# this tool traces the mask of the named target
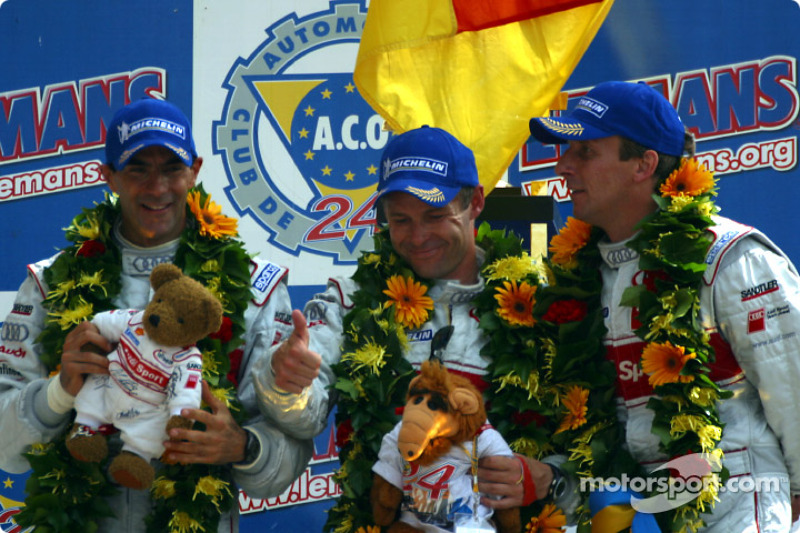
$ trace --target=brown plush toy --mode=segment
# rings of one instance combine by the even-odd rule
[[[513,454],[500,434],[489,426],[481,393],[466,378],[450,373],[439,362],[429,361],[422,364],[421,373],[411,381],[402,420],[382,441],[378,462],[373,466],[374,478],[370,496],[375,524],[388,527],[390,533],[422,532],[424,526],[450,527],[459,512],[472,515],[478,496],[473,487],[473,469],[479,457]],[[521,530],[519,508],[496,511],[492,517],[500,533],[517,533]],[[478,504],[478,518],[486,518],[491,510]]]
[[[184,275],[179,268],[171,264],[161,264],[153,269],[149,280],[155,293],[144,310],[116,310],[97,314],[92,320],[102,335],[118,346],[109,356],[109,375],[90,374],[75,400],[76,422],[67,437],[66,446],[76,460],[96,462],[103,460],[109,453],[105,434],[116,428],[121,432],[122,450],[111,462],[108,473],[121,485],[135,489],[148,489],[154,480],[154,470],[149,460],[162,456],[168,429],[175,427],[191,427],[192,421],[179,416],[182,408],[199,408],[201,400],[202,357],[194,343],[219,329],[222,321],[222,307],[218,299],[200,283]]]

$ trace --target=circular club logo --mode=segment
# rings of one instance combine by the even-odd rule
[[[223,158],[229,182],[225,192],[240,215],[252,217],[267,232],[270,243],[296,256],[302,251],[329,256],[338,264],[355,264],[361,248],[370,245],[375,217],[374,205],[381,153],[389,138],[389,132],[383,130],[383,121],[358,94],[353,81],[352,70],[366,15],[364,2],[331,2],[329,10],[300,18],[293,13],[266,29],[267,39],[246,59],[238,59],[228,74],[224,86],[228,91],[221,120],[213,125],[213,150]]]

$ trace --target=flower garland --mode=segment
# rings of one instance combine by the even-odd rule
[[[624,447],[624,433],[617,420],[615,396],[616,370],[607,358],[603,339],[606,333],[602,311],[599,241],[603,232],[571,217],[562,231],[551,240],[551,256],[538,270],[521,250],[519,239],[481,225],[475,242],[487,252],[482,272],[486,286],[474,301],[487,342],[481,353],[490,360],[486,374],[491,386],[485,393],[489,418],[516,452],[536,458],[559,452],[569,457],[563,468],[571,474],[587,478],[638,477],[646,475]],[[720,459],[721,427],[716,402],[730,396],[706,376],[715,356],[698,321],[699,293],[710,236],[705,230],[712,226],[714,178],[693,159],[685,159],[654,196],[659,209],[640,223],[638,236],[629,245],[640,253],[640,268],[650,273],[647,284],[627,290],[621,304],[637,308],[642,326],[635,333],[647,342],[641,363],[656,393],[648,405],[655,413],[653,431],[661,437],[660,450],[670,457],[694,452]],[[352,295],[353,309],[345,318],[342,358],[333,368],[340,397],[336,418],[340,465],[335,477],[344,494],[329,512],[325,530],[340,533],[373,531],[369,492],[381,439],[399,419],[394,410],[401,405],[414,369],[402,356],[407,341],[405,330],[426,323],[433,311],[424,295],[431,283],[420,278],[395,254],[386,231],[375,235],[375,251],[363,253],[353,278],[360,288]],[[657,516],[664,531],[696,531],[703,523],[700,513],[712,511],[721,479],[711,473],[699,497],[673,511]],[[525,532],[558,531],[564,524],[562,512],[545,500],[522,509]],[[579,531],[590,530],[590,514],[585,499],[579,510]]]
[[[411,364],[403,357],[407,344],[406,330],[419,328],[433,317],[433,302],[426,294],[432,282],[417,277],[411,269],[393,250],[387,230],[375,234],[375,250],[362,254],[353,277],[359,288],[352,296],[353,309],[345,316],[343,327],[345,334],[340,362],[332,367],[336,377],[334,387],[339,395],[336,418],[340,466],[334,477],[342,489],[342,496],[328,512],[325,530],[338,533],[379,531],[373,522],[369,497],[372,480],[372,465],[376,462],[382,438],[400,420],[396,410],[404,404],[408,385],[415,373]],[[529,330],[534,293],[538,284],[537,270],[528,255],[522,252],[520,239],[503,231],[492,230],[484,223],[478,230],[475,243],[485,251],[486,276],[491,280],[477,299],[487,302],[494,321],[507,323],[509,332],[519,323]],[[489,357],[495,357],[497,371],[511,367],[521,374],[534,367],[535,362],[512,351],[506,354],[502,339],[497,339],[503,350],[502,354],[489,350]],[[485,395],[489,402],[502,403],[507,392],[497,393],[510,382],[507,378],[498,380]],[[543,524],[558,524],[564,513],[549,507],[546,513],[537,518]],[[502,293],[496,293],[495,284],[501,284]],[[518,335],[517,346],[526,342]],[[481,324],[492,319],[482,315]],[[503,284],[508,276],[515,281]]]
[[[667,178],[653,197],[659,208],[638,224],[638,234],[628,245],[640,254],[639,266],[646,274],[646,283],[625,290],[620,305],[637,308],[640,327],[634,332],[646,343],[640,364],[655,392],[647,405],[655,414],[652,430],[660,439],[659,450],[671,458],[691,453],[701,453],[718,467],[723,454],[718,445],[723,433],[716,401],[730,397],[707,376],[715,354],[699,321],[699,293],[705,268],[704,259],[712,240],[708,228],[714,225],[711,215],[717,211],[711,198],[716,194],[714,176],[694,159],[682,159],[680,167]],[[600,297],[602,284],[597,244],[602,232],[572,217],[551,243],[547,286],[539,291],[534,315],[541,316],[541,339],[552,359],[549,386],[563,392],[561,422],[553,437],[554,446],[567,452],[569,459],[564,468],[578,476],[620,479],[624,473],[631,477],[647,476],[623,448],[622,433],[616,418],[613,401],[615,368],[605,357]],[[663,531],[697,531],[704,523],[699,513],[711,512],[722,480],[713,472],[707,476],[697,498],[669,512],[655,515]],[[589,515],[585,504],[580,510],[579,530],[588,529]],[[568,306],[573,312],[562,312]]]
[[[187,275],[203,283],[223,304],[224,317],[221,330],[196,343],[203,355],[203,377],[211,387],[212,393],[229,407],[235,419],[241,424],[246,416],[236,396],[236,378],[241,360],[244,329],[244,313],[251,297],[250,286],[249,256],[237,237],[236,221],[221,214],[221,210],[201,186],[189,191],[187,199],[187,221],[173,262]],[[37,340],[42,348],[41,363],[53,374],[58,371],[64,339],[74,326],[97,313],[115,308],[113,301],[121,289],[121,256],[113,238],[113,226],[120,216],[120,209],[115,196],[106,195],[105,200],[75,217],[66,231],[66,238],[70,243],[43,274],[50,291],[42,304],[49,312],[44,328]],[[99,519],[115,515],[104,499],[118,491],[104,473],[108,460],[99,464],[75,461],[65,448],[65,434],[50,443],[36,444],[26,456],[33,470],[27,484],[26,506],[14,519],[23,527],[35,526],[57,531],[95,531]],[[151,492],[153,510],[146,520],[148,532],[179,532],[216,531],[220,514],[230,510],[236,501],[229,467],[218,465],[165,465],[159,470]]]

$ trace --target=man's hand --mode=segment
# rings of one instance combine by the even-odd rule
[[[795,495],[797,496],[792,497],[791,501],[792,517],[792,523],[796,522],[800,516],[800,495]]]
[[[306,387],[310,386],[319,373],[321,365],[321,356],[315,352],[309,350],[309,333],[305,318],[300,310],[294,310],[292,314],[294,329],[290,336],[274,353],[272,359],[272,370],[275,375],[275,385],[281,389],[299,395]]]
[[[211,412],[200,409],[183,409],[181,413],[183,417],[206,425],[205,431],[190,429],[173,428],[169,432],[169,440],[164,443],[164,462],[177,463],[225,464],[239,462],[244,459],[247,436],[246,431],[236,423],[226,405],[212,394],[207,383],[202,381],[202,400],[210,407]]]
[[[73,396],[77,395],[84,383],[86,374],[108,374],[108,360],[106,355],[114,349],[111,343],[101,335],[97,327],[90,322],[84,321],[67,334],[63,347],[59,377],[62,388],[68,393]]]
[[[490,508],[499,509],[506,509],[523,506],[526,498],[532,497],[536,500],[544,498],[548,493],[553,474],[549,466],[533,459],[518,455],[516,456],[491,456],[480,459],[478,471],[479,489],[482,495],[480,502]],[[526,461],[535,489],[535,496],[525,493],[525,474],[520,461]]]

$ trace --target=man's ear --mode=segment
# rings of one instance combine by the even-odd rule
[[[638,162],[635,170],[636,172],[635,180],[638,181],[648,180],[653,177],[659,162],[659,156],[657,152],[653,150],[646,150],[642,156],[637,160]]]
[[[191,167],[190,167],[194,175],[193,181],[192,182],[191,187],[194,187],[197,183],[199,173],[203,163],[203,158],[199,156],[195,158],[195,159]]]
[[[483,210],[485,205],[485,196],[483,186],[479,184],[475,188],[473,192],[473,196],[470,203],[471,219],[474,220],[478,217]]]
[[[114,172],[111,167],[107,164],[100,164],[100,170],[102,175],[112,192],[117,192],[115,183],[113,179]]]

